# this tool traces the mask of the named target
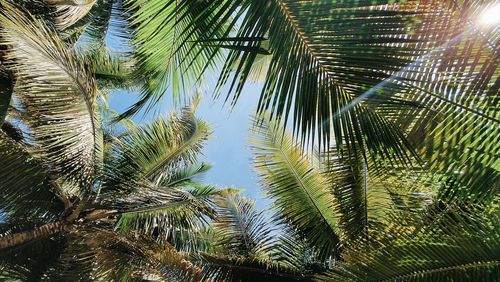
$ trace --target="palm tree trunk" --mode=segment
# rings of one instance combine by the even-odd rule
[[[16,246],[38,239],[45,238],[50,236],[61,232],[71,230],[72,224],[66,221],[63,220],[43,225],[35,228],[31,230],[8,235],[0,237],[0,250]]]

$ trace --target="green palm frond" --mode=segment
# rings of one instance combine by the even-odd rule
[[[210,225],[213,230],[213,241],[214,247],[210,253],[201,251],[196,252],[195,258],[200,261],[203,266],[203,270],[208,276],[217,281],[248,281],[263,280],[280,281],[299,280],[305,277],[295,265],[288,263],[285,254],[276,255],[276,250],[280,245],[276,239],[278,232],[265,218],[263,213],[255,210],[254,202],[241,195],[238,191],[228,190],[220,195],[215,201],[217,214]]]
[[[254,202],[237,193],[229,191],[220,197],[216,199],[217,211],[217,215],[212,224],[215,231],[217,240],[215,243],[223,247],[222,253],[231,256],[241,256],[245,257],[256,258],[264,254],[264,251],[268,248],[271,241],[270,234],[271,230],[266,223],[262,213],[254,210]]]
[[[87,15],[88,19],[88,25],[85,26],[85,31],[82,40],[83,43],[91,48],[101,48],[106,46],[106,37],[109,35],[116,35],[122,38],[129,39],[128,30],[128,19],[130,15],[125,11],[124,2],[123,0],[98,0]]]
[[[189,191],[172,188],[163,187],[154,190],[150,188],[150,194],[142,194],[133,198],[130,196],[118,202],[119,206],[116,207],[121,214],[116,224],[116,229],[122,232],[128,233],[130,232],[143,234],[151,236],[159,242],[169,242],[180,249],[184,247],[189,247],[190,241],[197,245],[196,238],[206,224],[207,220],[215,216],[215,212],[213,208],[213,198],[217,197],[222,192],[220,190],[210,186],[194,189]]]
[[[496,4],[486,1],[444,1],[433,3],[426,3],[420,8],[432,15],[429,19],[429,24],[422,23],[419,33],[423,38],[440,34],[444,43],[431,50],[413,65],[417,71],[405,74],[408,79],[404,83],[412,88],[408,93],[396,93],[399,98],[413,100],[422,107],[405,111],[387,111],[382,113],[387,116],[394,116],[397,123],[408,131],[411,142],[419,148],[428,169],[441,174],[439,182],[456,181],[469,188],[451,191],[445,185],[440,193],[443,200],[476,201],[491,200],[499,190],[491,188],[499,178],[499,167],[496,161],[499,148],[495,138],[498,134],[500,118],[497,111],[499,70],[498,47],[499,29],[479,26],[475,21],[485,9]],[[447,23],[447,33],[441,35],[439,23]]]
[[[299,145],[295,143],[290,135],[277,128],[278,124],[264,119],[256,122],[255,136],[251,142],[255,153],[254,161],[256,169],[261,179],[261,184],[268,197],[274,201],[273,205],[277,212],[279,218],[299,230],[310,243],[318,247],[322,258],[334,257],[339,246],[339,235],[336,203],[333,194],[329,189],[329,181],[313,163],[310,157],[304,154]]]
[[[149,108],[162,97],[170,87],[174,96],[174,101],[178,102],[182,100],[180,94],[191,93],[195,86],[203,81],[205,72],[216,69],[216,63],[224,61],[218,47],[205,44],[199,45],[200,40],[224,36],[231,30],[230,26],[235,24],[232,17],[239,5],[227,0],[204,1],[190,0],[180,2],[170,0],[166,1],[160,0],[149,1],[139,0],[125,0],[126,6],[132,15],[130,26],[134,30],[132,43],[135,48],[134,53],[138,66],[136,72],[137,77],[141,79],[148,79],[142,90],[141,100],[123,115],[127,116],[135,113],[145,106]]]
[[[205,163],[197,164],[183,166],[175,170],[170,174],[165,176],[158,180],[158,182],[161,186],[170,187],[179,187],[197,185],[194,181],[196,178],[200,177],[212,167],[210,164]]]
[[[65,208],[61,199],[67,200],[67,195],[60,190],[56,189],[57,183],[50,180],[49,168],[43,161],[32,156],[26,148],[8,137],[7,135],[0,131],[0,158],[3,164],[0,168],[0,186],[2,192],[0,196],[0,207],[3,219],[24,217],[27,215],[34,218],[40,217],[49,218],[55,218],[61,215]]]
[[[24,107],[29,131],[35,145],[39,148],[39,152],[50,165],[51,170],[71,181],[82,185],[84,190],[88,190],[95,174],[102,162],[102,141],[98,117],[96,111],[95,82],[88,68],[72,51],[67,48],[54,31],[49,28],[43,21],[28,15],[11,5],[4,4],[3,10],[0,15],[1,35],[1,44],[12,46],[6,56],[8,63],[8,69],[15,74],[16,84],[14,89],[16,97]]]
[[[115,159],[109,164],[110,181],[107,185],[113,189],[131,189],[133,190],[138,181],[149,181],[156,184],[162,177],[171,173],[175,173],[175,168],[182,164],[192,164],[196,163],[198,154],[200,154],[202,148],[210,133],[210,126],[203,121],[195,117],[193,107],[188,107],[183,109],[181,115],[173,113],[167,118],[160,117],[155,120],[149,125],[139,127],[134,131],[126,136],[121,141],[121,146],[116,147]],[[119,183],[117,187],[116,182]]]
[[[138,86],[132,76],[134,65],[131,59],[121,54],[113,53],[105,47],[96,48],[98,47],[87,50],[84,50],[81,55],[87,63],[91,66],[92,70],[100,89],[114,89],[118,88],[125,89],[132,89]]]
[[[342,231],[342,241],[344,245],[352,244],[362,237],[379,230],[382,225],[390,223],[390,213],[407,213],[425,209],[427,205],[432,203],[440,187],[432,182],[420,182],[415,179],[428,177],[429,173],[419,169],[411,169],[403,167],[387,167],[383,170],[371,161],[360,162],[353,156],[340,156],[333,146],[324,163],[325,177],[331,180],[331,190],[336,199],[339,216],[339,227]]]
[[[345,261],[338,264],[326,275],[319,277],[319,280],[330,281],[439,281],[443,280],[464,281],[476,280],[485,281],[494,281],[498,275],[500,268],[500,260],[498,256],[500,245],[500,238],[498,234],[498,211],[494,209],[492,214],[487,215],[479,210],[474,210],[464,213],[464,209],[454,208],[435,223],[414,231],[391,229],[384,234],[370,238],[366,242],[346,251],[343,256]]]

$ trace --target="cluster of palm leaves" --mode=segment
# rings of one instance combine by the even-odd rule
[[[470,0],[461,1],[233,0],[60,0],[0,1],[0,279],[12,281],[306,281],[496,281],[500,275],[500,228],[498,188],[500,184],[498,92],[500,80],[500,28],[476,23],[483,11],[499,4],[494,1]],[[214,94],[234,106],[246,85],[257,80],[262,89],[250,142],[261,187],[272,204],[269,212],[258,211],[240,190],[201,184],[197,177],[211,167],[198,160],[212,129],[194,114],[199,100],[189,95],[208,85],[214,87]],[[158,116],[148,124],[137,125],[129,118],[142,110],[150,110],[168,92],[185,107],[167,116]],[[108,93],[122,87],[139,94],[139,100],[124,113],[117,113],[106,104]],[[123,52],[112,51],[105,42],[110,32],[128,44]]]

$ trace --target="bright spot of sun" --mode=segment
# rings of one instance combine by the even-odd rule
[[[478,19],[478,23],[482,26],[494,26],[500,24],[500,4],[494,4],[483,11],[480,15]]]

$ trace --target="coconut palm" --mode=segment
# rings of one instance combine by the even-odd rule
[[[498,200],[498,69],[498,28],[477,26],[475,19],[492,1],[334,1],[246,0],[180,1],[143,0],[45,1],[0,2],[0,119],[2,123],[0,158],[6,162],[0,169],[2,225],[2,278],[25,280],[195,280],[250,281],[258,279],[275,281],[312,280],[361,281],[495,280],[499,273]],[[148,125],[136,126],[127,117],[161,98],[169,87],[177,100],[212,74],[218,75],[216,97],[225,93],[226,102],[236,103],[247,81],[264,77],[258,112],[269,112],[269,116],[257,119],[253,147],[263,190],[274,203],[272,223],[252,208],[254,203],[233,191],[223,191],[194,182],[192,178],[208,168],[196,161],[210,128],[194,116],[192,105],[168,118],[158,117]],[[108,122],[118,116],[101,101],[114,87],[140,90],[140,101],[123,114],[118,125]],[[122,24],[117,33],[130,42],[130,52],[114,53],[106,49],[105,38],[113,24]],[[287,124],[294,128],[291,135],[282,130]]]
[[[425,171],[404,169],[379,173],[372,162],[359,166],[354,157],[339,158],[337,152],[312,156],[304,152],[301,145],[296,143],[291,135],[285,132],[273,122],[269,122],[258,120],[255,134],[252,140],[255,164],[264,191],[271,200],[276,230],[270,233],[260,219],[239,202],[237,209],[230,209],[234,214],[236,210],[247,216],[223,217],[222,222],[226,250],[233,255],[205,256],[205,268],[216,277],[230,277],[229,281],[253,281],[257,274],[284,280],[359,281],[438,281],[450,279],[458,281],[495,281],[500,269],[500,238],[498,234],[498,198],[490,203],[478,205],[459,205],[454,202],[447,202],[439,198],[440,190],[450,188],[431,181],[422,181]],[[304,253],[297,246],[310,250],[309,257],[318,267],[304,268]],[[272,249],[278,250],[278,256],[273,256]],[[270,241],[269,237],[282,238]]]
[[[498,27],[478,24],[482,11],[495,6],[494,2],[482,0],[453,1],[293,1],[281,0],[259,1],[243,0],[189,1],[137,0],[99,1],[94,7],[94,24],[89,26],[87,34],[102,46],[103,39],[110,26],[119,24],[118,34],[130,41],[130,56],[125,54],[123,61],[134,62],[130,74],[141,93],[139,101],[121,116],[129,116],[146,106],[150,107],[167,92],[178,98],[212,76],[217,76],[215,96],[225,95],[227,103],[235,104],[245,85],[256,77],[264,77],[258,112],[268,111],[272,117],[284,120],[304,145],[318,145],[319,150],[326,151],[334,144],[337,152],[395,165],[416,166],[433,170],[441,182],[451,178],[463,184],[454,187],[473,187],[474,193],[467,189],[441,190],[441,196],[456,200],[490,201],[497,190],[490,189],[498,180],[498,169],[495,163],[498,146],[494,139],[498,134],[499,117],[495,107],[498,97]],[[461,154],[472,147],[476,148],[469,154]]]
[[[207,169],[207,165],[198,163],[197,158],[210,132],[210,127],[194,115],[194,105],[165,117],[158,117],[147,125],[136,126],[130,120],[115,124],[108,122],[115,114],[98,101],[96,82],[90,66],[61,40],[56,29],[47,25],[44,19],[34,16],[22,9],[3,2],[0,16],[0,45],[9,47],[3,58],[7,71],[14,76],[13,99],[7,112],[7,120],[18,134],[18,141],[4,131],[0,132],[0,157],[2,164],[0,171],[1,203],[0,276],[4,279],[29,281],[40,280],[84,281],[89,280],[134,280],[155,277],[199,281],[203,276],[201,270],[191,264],[168,243],[189,230],[191,236],[195,235],[197,227],[213,215],[210,198],[221,192],[214,187],[199,185],[192,178]]]
[[[342,150],[361,151],[365,154],[382,156],[386,159],[407,163],[420,159],[419,149],[425,145],[412,138],[433,130],[437,133],[452,127],[462,133],[481,127],[483,132],[489,123],[498,123],[498,116],[492,111],[497,91],[498,59],[488,60],[498,57],[498,28],[478,26],[476,19],[482,11],[495,4],[490,1],[477,0],[463,1],[290,1],[284,0],[258,1],[244,0],[190,1],[128,0],[115,2],[130,14],[129,27],[133,48],[132,52],[138,63],[135,73],[139,77],[151,78],[149,83],[142,88],[142,99],[129,113],[136,111],[150,101],[156,101],[170,84],[174,93],[189,90],[207,75],[219,75],[216,93],[227,92],[226,101],[236,102],[246,82],[258,69],[266,73],[258,112],[269,110],[271,115],[287,120],[301,138],[318,140],[324,149],[334,142]],[[457,112],[462,115],[460,125],[449,125]],[[459,142],[451,146],[460,146],[461,139],[449,134],[446,142]],[[269,62],[264,68],[261,64],[262,60]]]

